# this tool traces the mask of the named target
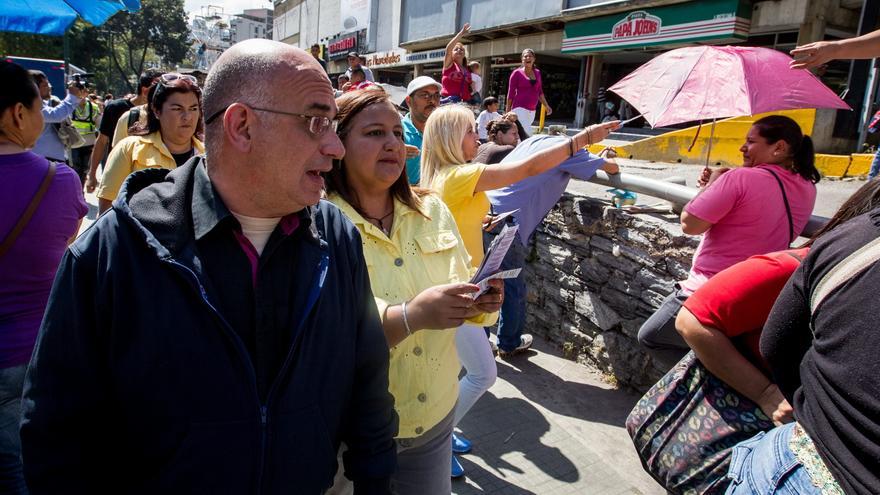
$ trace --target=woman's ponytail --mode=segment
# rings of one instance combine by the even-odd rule
[[[814,145],[810,136],[804,135],[799,146],[794,154],[794,158],[795,169],[797,173],[806,179],[814,183],[818,183],[821,178],[821,174],[815,166],[815,160]]]

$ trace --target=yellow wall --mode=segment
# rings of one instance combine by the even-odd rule
[[[663,162],[695,164],[705,164],[711,130],[711,122],[703,125],[692,149],[688,151],[697,133],[698,126],[688,128],[651,137],[620,146],[614,146],[620,157]],[[802,109],[776,112],[721,120],[716,123],[710,158],[710,165],[742,166],[742,155],[739,150],[752,123],[757,120],[768,115],[784,115],[794,119],[806,135],[812,134],[816,111],[812,109]],[[866,175],[874,155],[836,155],[816,154],[816,166],[824,176]],[[593,145],[591,151],[598,152],[605,146]]]

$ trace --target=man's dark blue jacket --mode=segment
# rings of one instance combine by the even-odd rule
[[[396,463],[394,442],[397,422],[388,388],[388,350],[371,292],[359,234],[339,210],[325,201],[311,209],[310,235],[299,236],[299,248],[317,262],[290,284],[310,284],[310,311],[295,332],[287,358],[265,401],[259,398],[254,369],[247,350],[204,289],[206,276],[195,248],[191,210],[194,176],[203,160],[195,159],[172,172],[152,168],[130,176],[113,208],[71,245],[59,268],[27,376],[21,429],[25,475],[32,494],[54,493],[319,494],[332,484],[340,441],[347,443],[346,475],[355,481],[356,493],[385,493]]]

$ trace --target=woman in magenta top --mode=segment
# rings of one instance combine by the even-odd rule
[[[512,111],[516,113],[518,118],[528,135],[531,135],[531,126],[534,121],[538,100],[545,107],[547,116],[552,115],[552,109],[547,102],[544,96],[540,71],[534,66],[536,58],[532,49],[526,48],[521,54],[522,66],[511,73],[509,80],[506,108],[507,112]]]
[[[455,103],[470,101],[472,93],[472,82],[470,73],[468,69],[465,49],[460,39],[469,32],[469,23],[465,23],[463,27],[447,45],[443,67],[441,83],[442,87],[441,94],[444,103]]]
[[[675,317],[685,300],[717,273],[751,256],[787,249],[805,226],[813,210],[820,173],[815,167],[813,145],[810,137],[804,135],[797,123],[788,117],[773,115],[758,120],[751,127],[742,146],[743,167],[735,169],[720,168],[708,174],[701,192],[686,205],[681,216],[682,231],[688,235],[704,235],[694,255],[690,273],[663,302],[660,307],[639,329],[638,340],[654,358],[667,368],[671,368],[690,349],[675,329]]]

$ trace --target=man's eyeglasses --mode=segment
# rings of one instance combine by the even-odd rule
[[[176,80],[180,79],[185,80],[193,84],[198,84],[197,78],[191,75],[186,74],[172,73],[165,73],[160,76],[160,82],[165,83],[170,83]]]
[[[419,99],[427,101],[430,100],[435,100],[440,101],[441,97],[440,93],[419,92],[414,94],[413,96]]]
[[[253,110],[297,117],[307,120],[309,132],[316,136],[320,136],[329,129],[336,133],[338,121],[324,116],[318,116],[281,111],[270,109],[256,107],[248,105],[249,108]],[[205,120],[205,125],[209,124],[225,112],[228,108],[228,106],[211,115],[208,119]]]

